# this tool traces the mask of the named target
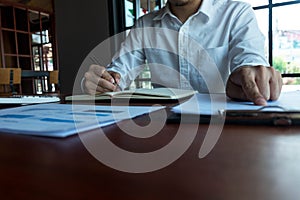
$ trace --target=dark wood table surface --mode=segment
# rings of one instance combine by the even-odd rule
[[[199,128],[195,139],[186,152],[177,160],[165,168],[156,171],[145,173],[126,173],[111,168],[103,164],[91,155],[82,143],[80,137],[76,135],[61,139],[0,133],[0,199],[97,199],[152,200],[168,199],[207,200],[256,200],[260,199],[267,200],[294,200],[300,198],[300,127],[245,126],[241,125],[225,125],[220,138],[211,152],[205,158],[199,159],[198,153],[206,133],[208,126],[202,123]],[[149,152],[161,148],[173,139],[178,129],[178,124],[166,124],[159,133],[149,139],[137,139],[123,133],[118,126],[114,125],[103,128],[107,137],[118,146],[134,152]],[[135,119],[137,124],[146,125],[150,121],[146,115]],[[95,130],[80,134],[81,136],[93,138],[99,130]],[[120,123],[126,126],[127,120]],[[198,126],[190,123],[185,126]]]

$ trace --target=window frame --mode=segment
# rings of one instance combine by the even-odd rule
[[[300,6],[300,0],[289,1],[278,3],[273,3],[273,0],[269,0],[269,1],[268,5],[254,6],[253,9],[256,10],[268,9],[268,14],[269,12],[268,19],[268,54],[269,62],[272,66],[273,64],[273,8],[284,6],[299,4]],[[282,73],[282,77],[284,78],[288,77],[295,78],[300,77],[300,73]]]

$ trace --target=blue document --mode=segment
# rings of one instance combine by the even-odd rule
[[[24,106],[21,107],[4,109],[0,110],[0,132],[9,133],[56,137],[64,137],[81,132],[90,130],[105,126],[127,119],[133,118],[137,116],[149,113],[163,108],[165,107],[159,106],[106,106],[84,105],[60,104],[40,104]]]

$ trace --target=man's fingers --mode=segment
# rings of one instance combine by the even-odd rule
[[[239,85],[237,85],[234,83],[229,79],[226,86],[226,93],[229,98],[234,99],[241,100],[245,101],[248,100],[248,99],[243,90]]]
[[[102,66],[98,65],[93,65],[95,64],[91,65],[88,71],[88,73],[91,73],[95,75],[96,76],[97,76],[101,77],[102,75],[106,70],[106,68]]]
[[[101,77],[102,78],[108,81],[113,84],[115,83],[115,79],[114,78],[109,72],[105,70],[105,71],[102,72]]]
[[[234,77],[236,82],[239,83],[243,93],[247,100],[251,101],[258,105],[266,105],[267,103],[266,101],[269,97],[269,91],[265,85],[264,82],[264,78],[254,76],[256,75],[251,68],[240,68],[242,69],[236,72]]]
[[[271,94],[270,85],[270,79],[272,75],[269,69],[271,67],[257,66],[253,72],[252,74],[255,82],[255,84],[258,89],[258,91],[262,96],[265,100],[269,100],[270,98],[270,92]]]
[[[96,93],[100,93],[107,92],[112,91],[107,89],[106,89],[101,86],[94,84],[90,84],[90,85],[88,84],[92,82],[88,82],[85,84],[86,90],[86,91],[88,94],[95,95]]]
[[[247,84],[243,86],[242,85],[243,91],[247,97],[247,99],[253,102],[254,104],[259,105],[267,105],[267,100],[260,92],[259,88],[257,86],[256,82],[247,83]]]
[[[85,88],[86,92],[93,95],[100,92],[101,93],[111,91],[115,89],[115,86],[106,80],[99,77],[97,78],[98,82],[96,81],[91,81],[90,79],[86,79],[85,84]]]
[[[106,69],[105,67],[97,65],[91,65],[89,70],[88,73],[92,75],[90,76],[94,76],[92,77],[88,77],[95,81],[95,83],[98,83],[100,79],[101,78],[106,80],[112,83],[114,83],[114,79],[111,75]]]
[[[281,91],[282,85],[282,81],[281,74],[272,67],[258,66],[245,66],[238,69],[231,74],[228,80],[226,88],[226,92],[229,97],[234,99],[247,100],[251,101],[258,105],[267,105],[267,100],[274,100],[278,99]]]
[[[226,95],[232,99],[247,101],[252,101],[254,104],[259,105],[266,105],[267,103],[265,98],[260,94],[255,82],[249,83],[247,83],[244,87],[237,85],[234,83],[229,79],[226,86]]]
[[[119,85],[121,77],[121,75],[119,73],[111,71],[109,71],[110,75],[113,77],[116,84]]]
[[[91,94],[107,92],[116,90],[115,79],[110,73],[111,72],[106,71],[106,68],[102,66],[96,65],[91,65],[88,72],[85,73],[85,88],[87,93]],[[120,75],[117,76],[119,77],[118,81],[120,81]]]
[[[261,95],[267,100],[276,100],[279,98],[282,86],[282,79],[281,74],[278,70],[277,72],[273,67],[269,67],[259,66],[255,68],[255,81]]]
[[[270,97],[271,100],[277,100],[279,98],[283,83],[281,75],[281,73],[277,71],[273,70],[272,76],[270,82],[270,88],[271,92]]]

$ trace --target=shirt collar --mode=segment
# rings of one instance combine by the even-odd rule
[[[173,15],[170,10],[168,2],[159,12],[156,17],[155,16],[153,20],[161,20],[167,15],[171,15],[171,16]]]
[[[198,11],[193,15],[199,15],[197,14],[202,13],[205,17],[205,22],[208,22],[211,17],[213,17],[214,14],[217,9],[216,8],[217,4],[218,4],[227,0],[203,0],[201,5]],[[166,15],[175,16],[171,13],[168,2],[165,6],[160,10],[158,14],[153,20],[162,20]]]

